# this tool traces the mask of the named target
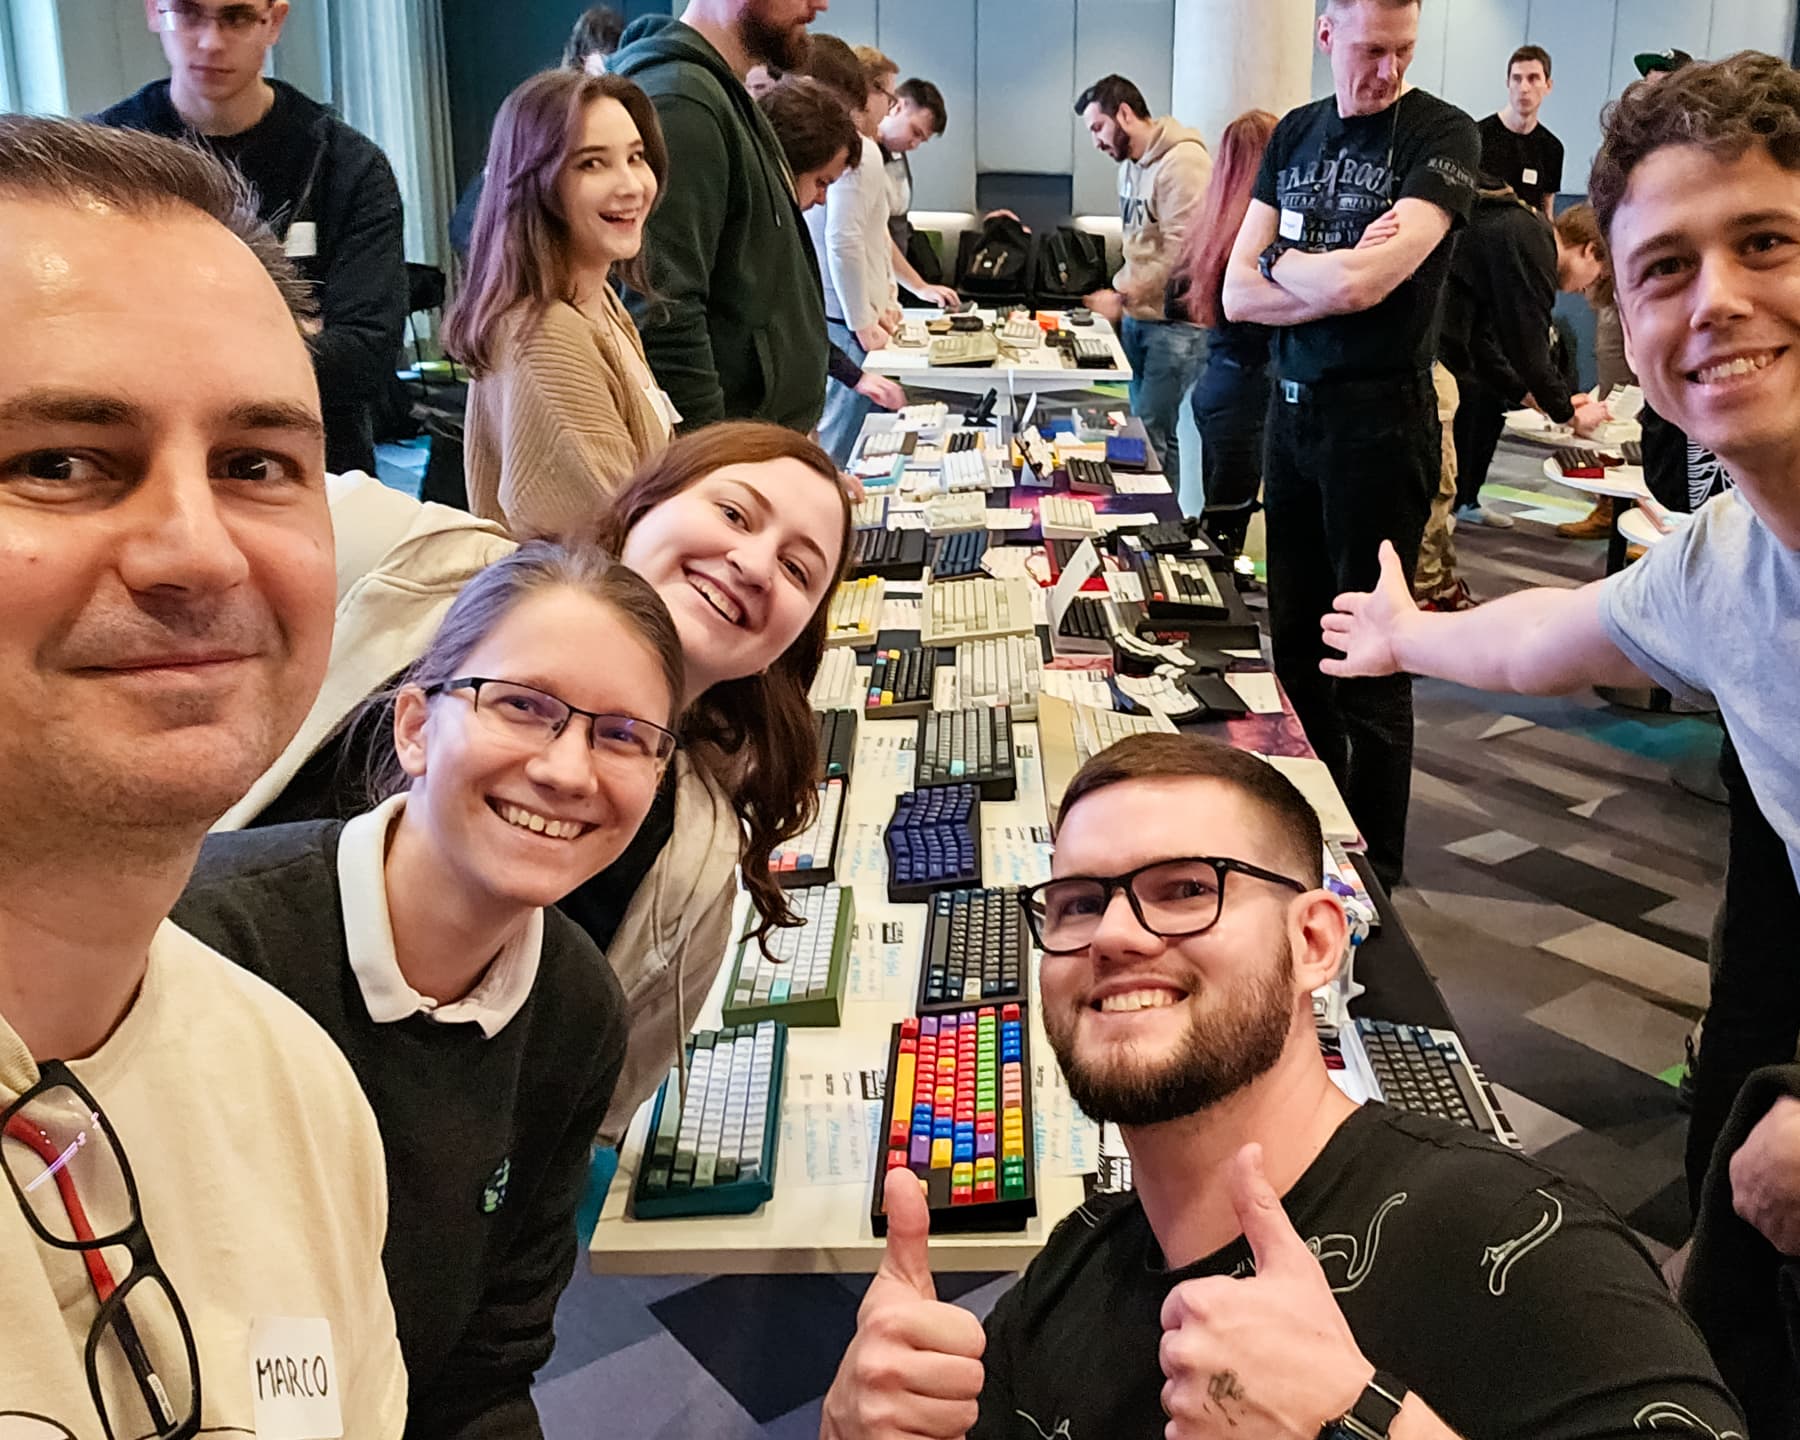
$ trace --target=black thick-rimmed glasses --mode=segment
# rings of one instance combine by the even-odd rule
[[[0,1158],[16,1200],[33,1230],[47,1246],[80,1253],[99,1303],[85,1346],[85,1367],[92,1397],[109,1440],[184,1440],[198,1433],[201,1413],[200,1376],[195,1340],[186,1313],[155,1255],[141,1215],[137,1186],[124,1150],[95,1098],[62,1062],[42,1062],[39,1081],[0,1113]],[[117,1361],[104,1353],[115,1346],[130,1373],[136,1393],[122,1395],[102,1382],[102,1366],[116,1374]],[[123,1248],[132,1264],[124,1280],[116,1279],[102,1251]]]
[[[1138,923],[1151,934],[1168,939],[1186,938],[1205,932],[1216,924],[1222,912],[1227,875],[1235,873],[1303,893],[1312,888],[1290,877],[1226,856],[1163,859],[1115,876],[1069,876],[1025,888],[1020,897],[1035,943],[1047,955],[1073,954],[1089,946],[1116,892],[1123,891]]]
[[[550,745],[577,716],[588,719],[590,749],[610,759],[661,764],[677,749],[678,739],[672,731],[642,718],[583,710],[539,688],[506,680],[474,676],[456,678],[424,688],[427,697],[464,690],[472,692],[472,702],[477,714],[494,722],[495,728],[525,747],[540,748]]]

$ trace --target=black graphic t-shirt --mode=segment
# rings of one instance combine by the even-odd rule
[[[1591,1193],[1450,1123],[1369,1104],[1348,1119],[1282,1202],[1296,1228],[1315,1251],[1365,1357],[1405,1382],[1464,1440],[1622,1440],[1644,1432],[1742,1440],[1747,1428],[1691,1322],[1675,1307],[1653,1262],[1631,1232]],[[1067,1218],[990,1317],[980,1418],[969,1440],[1110,1440],[1163,1434],[1160,1310],[1170,1289],[1189,1278],[1252,1273],[1251,1254],[1242,1239],[1179,1272],[1168,1270],[1136,1195],[1098,1197]]]
[[[1306,383],[1345,378],[1366,379],[1428,370],[1435,353],[1437,321],[1456,230],[1471,214],[1479,147],[1474,123],[1464,112],[1430,94],[1415,89],[1378,114],[1340,118],[1334,96],[1291,111],[1279,122],[1265,154],[1253,196],[1279,211],[1278,234],[1288,245],[1314,253],[1354,248],[1369,224],[1405,197],[1435,203],[1452,217],[1452,232],[1385,300],[1368,310],[1276,329],[1275,356],[1281,377]]]
[[[1481,169],[1483,173],[1504,181],[1529,205],[1540,209],[1546,195],[1555,195],[1561,190],[1564,164],[1564,144],[1541,122],[1528,134],[1518,135],[1507,127],[1497,113],[1480,120],[1478,128],[1481,145]]]

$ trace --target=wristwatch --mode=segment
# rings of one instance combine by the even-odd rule
[[[1317,1440],[1389,1440],[1390,1428],[1400,1411],[1408,1392],[1408,1387],[1391,1374],[1378,1370],[1353,1407],[1343,1416],[1325,1424]]]
[[[1272,273],[1274,265],[1280,256],[1289,247],[1278,241],[1269,245],[1258,257],[1258,269],[1263,278],[1270,283],[1276,283]]]

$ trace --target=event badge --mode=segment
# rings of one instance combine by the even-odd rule
[[[256,1435],[261,1440],[339,1440],[344,1434],[339,1394],[340,1376],[335,1362],[329,1321],[323,1318],[260,1317],[251,1326],[249,1359]]]
[[[1302,211],[1284,208],[1280,213],[1279,234],[1282,239],[1292,242],[1300,241],[1303,233],[1304,217]]]
[[[318,253],[317,224],[311,221],[296,221],[290,225],[284,241],[285,254],[291,259],[306,259],[316,257]]]
[[[1526,168],[1522,170],[1522,183],[1529,185],[1537,185],[1539,178],[1539,172],[1533,168]]]

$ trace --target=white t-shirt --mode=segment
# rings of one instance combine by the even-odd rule
[[[866,137],[862,141],[862,161],[827,189],[825,203],[808,211],[807,220],[820,261],[827,317],[841,321],[853,331],[871,327],[893,303],[894,289],[887,180],[878,145]]]
[[[152,944],[146,978],[135,1004],[98,1052],[69,1066],[101,1105],[132,1167],[148,1237],[189,1319],[199,1352],[204,1432],[289,1435],[296,1399],[266,1380],[260,1416],[252,1329],[268,1344],[299,1333],[316,1354],[321,1319],[329,1326],[329,1374],[346,1438],[390,1440],[405,1428],[406,1380],[381,1261],[388,1212],[384,1163],[374,1119],[351,1070],[320,1027],[278,992],[166,922]],[[0,1184],[0,1437],[13,1414],[53,1421],[83,1440],[104,1434],[91,1398],[82,1355],[98,1303],[81,1257],[39,1241],[4,1181]],[[21,1040],[0,1020],[0,1109],[37,1082],[38,1070]],[[110,1396],[136,1397],[136,1388],[116,1342],[100,1346],[102,1384]],[[157,1328],[161,1307],[131,1311],[150,1354],[179,1352],[179,1339]],[[124,1250],[104,1252],[115,1281],[131,1271]],[[276,1318],[315,1323],[273,1331],[263,1323]],[[132,1397],[118,1413],[140,1415],[142,1402]]]

